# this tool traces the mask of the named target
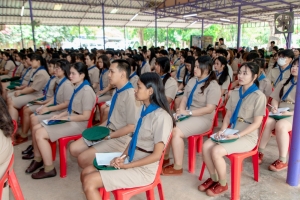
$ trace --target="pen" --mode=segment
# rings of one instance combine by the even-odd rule
[[[122,159],[123,159],[127,156],[125,154],[120,157]]]
[[[275,109],[275,107],[268,103],[267,105],[272,108]]]

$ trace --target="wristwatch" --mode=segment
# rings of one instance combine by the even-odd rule
[[[107,140],[110,140],[111,138],[111,136],[109,134],[107,137]]]
[[[192,111],[191,110],[187,110],[189,111],[189,116],[192,116]]]

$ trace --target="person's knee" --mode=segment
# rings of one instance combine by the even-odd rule
[[[177,127],[176,126],[173,130],[173,134],[172,132],[173,138],[182,138],[183,136],[182,131]]]
[[[85,193],[91,191],[95,189],[94,181],[92,180],[93,178],[92,176],[88,175],[85,176],[84,175],[82,179],[83,189]]]
[[[218,145],[214,147],[213,147],[211,151],[211,155],[214,159],[219,158],[224,156],[222,155],[223,153],[220,147]]]
[[[70,144],[69,150],[71,155],[77,158],[78,157],[80,153],[78,148],[76,144],[78,143],[74,142]]]
[[[282,123],[278,122],[277,124],[276,122],[275,129],[275,133],[276,135],[281,134],[288,134],[289,129],[286,123]]]

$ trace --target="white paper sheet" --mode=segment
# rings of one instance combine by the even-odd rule
[[[269,116],[276,115],[282,115],[281,111],[282,112],[284,112],[289,110],[291,108],[286,107],[284,108],[278,108],[278,112],[277,113],[273,113],[271,112],[270,111]]]
[[[240,131],[238,130],[227,128],[225,132],[223,134],[225,135],[223,136],[232,135],[236,133]],[[211,137],[215,138],[216,133],[215,133],[210,136]],[[227,138],[225,136],[224,138],[220,138],[220,140],[223,140]]]
[[[113,152],[111,153],[96,153],[96,158],[97,164],[101,166],[102,165],[110,165],[111,160],[112,160],[116,157],[120,157],[122,154],[122,152]],[[125,164],[129,163],[128,159],[126,158],[124,162]]]

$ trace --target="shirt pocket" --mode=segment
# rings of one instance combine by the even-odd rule
[[[82,108],[81,99],[79,99],[75,97],[74,97],[72,105],[72,110],[77,112],[81,114],[82,114]]]
[[[253,105],[245,104],[247,105],[242,105],[238,116],[243,118],[244,119],[249,119],[253,118],[254,114],[254,105]]]

